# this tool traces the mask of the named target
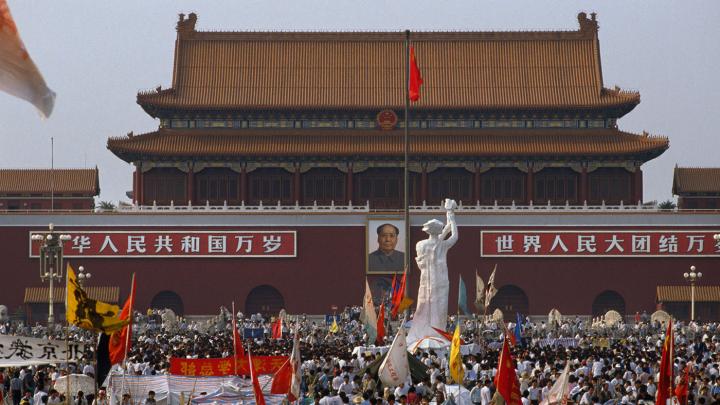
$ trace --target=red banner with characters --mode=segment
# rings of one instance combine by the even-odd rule
[[[481,256],[488,257],[642,257],[720,256],[720,242],[713,239],[716,231],[708,230],[573,230],[512,230],[481,231]]]
[[[234,375],[234,360],[231,356],[224,358],[189,359],[179,358],[171,358],[169,371],[171,375],[194,376],[223,376]],[[253,356],[253,364],[258,374],[273,374],[288,360],[288,356]],[[237,359],[238,375],[250,375],[247,357]]]
[[[72,258],[111,258],[115,257],[162,258],[177,258],[208,257],[227,258],[250,257],[264,258],[297,257],[297,235],[295,231],[200,231],[196,230],[182,231],[164,231],[153,230],[151,231],[71,231],[66,233],[71,237],[64,244],[64,256]],[[38,257],[41,241],[33,241],[30,237],[30,257]]]

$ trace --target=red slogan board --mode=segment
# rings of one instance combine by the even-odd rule
[[[720,243],[714,240],[713,235],[718,231],[706,230],[589,230],[582,231],[546,230],[514,230],[488,231],[481,232],[481,256],[487,257],[653,257],[712,256],[720,256]]]
[[[177,258],[206,257],[228,258],[249,257],[262,258],[297,257],[297,235],[295,231],[199,231],[195,230],[185,231],[153,231],[75,231],[67,232],[71,240],[64,242],[64,257],[111,258],[117,257],[150,258]],[[30,257],[38,257],[41,241],[30,240]]]
[[[224,358],[189,359],[179,358],[171,358],[169,372],[174,375],[193,376],[224,376],[233,375],[235,365],[232,357]],[[288,356],[253,356],[253,364],[257,374],[273,374],[288,360]],[[237,375],[249,375],[248,359],[244,357],[237,360],[238,371]]]

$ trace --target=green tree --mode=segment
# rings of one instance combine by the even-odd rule
[[[671,200],[666,200],[664,201],[659,203],[657,207],[660,209],[667,210],[671,210],[676,208],[677,207],[675,202]]]
[[[101,201],[96,207],[102,210],[106,210],[111,211],[115,209],[117,207],[112,202],[108,201]]]

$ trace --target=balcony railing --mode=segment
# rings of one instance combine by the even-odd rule
[[[351,201],[346,205],[336,204],[332,201],[330,205],[301,205],[297,203],[293,205],[283,205],[279,201],[274,204],[242,205],[211,205],[209,202],[203,205],[177,205],[173,203],[169,205],[132,205],[119,207],[114,211],[121,212],[180,213],[185,212],[202,213],[243,212],[280,212],[295,213],[308,212],[349,212],[358,213],[381,212],[402,212],[402,209],[392,208],[379,208],[371,207],[369,200],[363,205],[353,205]],[[482,205],[478,202],[474,205],[467,205],[460,202],[457,209],[459,213],[527,212],[650,212],[677,212],[679,209],[661,209],[653,205],[644,205],[640,203],[633,205],[626,205],[622,203],[618,205],[586,205],[572,205],[568,203],[560,205],[545,204],[541,205],[530,204],[526,205],[520,205],[513,203],[506,205],[495,204],[491,205]],[[414,205],[409,207],[412,213],[424,213],[444,212],[442,205],[429,205],[425,203],[421,205]]]

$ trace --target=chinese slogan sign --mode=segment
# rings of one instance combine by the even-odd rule
[[[568,231],[505,230],[507,231],[481,231],[481,256],[486,257],[603,257],[666,257],[689,256],[720,256],[720,244],[714,240],[713,236],[716,231],[706,230],[638,230],[634,231],[626,230],[608,230]]]
[[[88,231],[75,231],[69,232],[71,239],[64,244],[64,257],[108,258],[113,257],[138,257],[142,258],[163,257],[205,257],[231,258],[246,257],[264,258],[281,257],[297,257],[297,235],[295,231],[154,231],[120,231],[116,232]],[[30,240],[30,257],[38,257],[39,249],[42,242]]]
[[[71,341],[66,347],[65,341],[4,335],[0,335],[0,367],[12,367],[63,362],[67,357],[71,363],[85,358],[85,345]]]
[[[232,357],[224,358],[189,359],[181,358],[171,358],[169,372],[174,375],[193,376],[223,376],[234,375],[234,369],[235,365]],[[255,369],[258,374],[273,374],[288,360],[288,356],[253,356],[253,364]],[[238,375],[250,375],[248,361],[246,357],[237,359]]]

